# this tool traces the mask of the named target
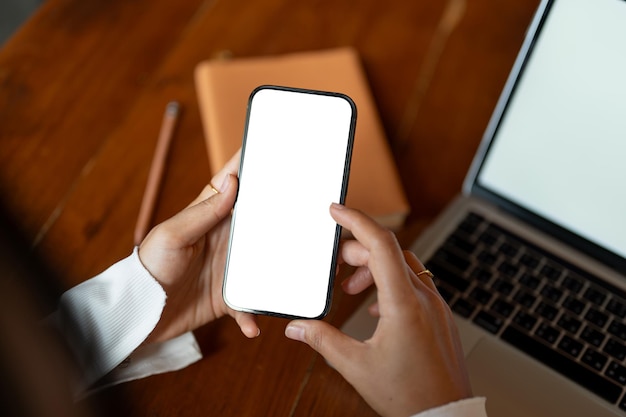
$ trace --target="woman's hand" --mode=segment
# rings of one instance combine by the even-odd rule
[[[237,172],[241,153],[237,152],[233,157],[194,201],[184,210],[152,229],[139,247],[139,257],[146,268],[163,287],[167,295],[166,304],[161,319],[146,342],[164,341],[197,328],[211,321],[228,314],[234,317],[244,334],[250,338],[258,336],[260,331],[253,316],[246,313],[236,312],[226,307],[222,297],[222,286],[228,242],[231,212],[237,192]],[[215,191],[214,186],[220,189]]]
[[[377,285],[379,322],[374,334],[369,340],[362,342],[352,339],[327,323],[320,321],[293,321],[286,328],[287,337],[307,343],[320,354],[351,383],[376,412],[384,416],[407,416],[472,395],[459,338],[450,309],[439,294],[431,278],[415,255],[407,251],[403,252],[393,234],[359,211],[332,204],[331,214],[338,223],[352,232],[356,240],[342,243],[341,256],[345,263],[357,267],[355,274],[343,285],[352,292],[362,291],[371,281]]]

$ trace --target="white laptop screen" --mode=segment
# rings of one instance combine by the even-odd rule
[[[512,201],[519,206],[621,257],[626,259],[626,0],[555,0],[513,91],[477,178],[479,186]]]

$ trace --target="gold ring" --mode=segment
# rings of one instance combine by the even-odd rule
[[[418,277],[421,275],[426,275],[430,277],[432,279],[434,278],[434,274],[429,270],[427,269],[424,270],[419,272],[415,275]]]
[[[219,194],[219,192],[213,185],[209,183],[209,185],[215,194]]]

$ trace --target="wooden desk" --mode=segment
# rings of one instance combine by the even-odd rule
[[[161,221],[184,207],[210,178],[191,72],[199,61],[228,52],[235,56],[253,56],[352,45],[359,50],[413,210],[402,236],[405,243],[450,200],[458,190],[519,47],[538,0],[451,0],[436,2],[408,0],[319,0],[313,1],[251,0],[47,0],[38,12],[0,51],[0,190],[3,200],[37,251],[63,279],[61,286],[67,289],[130,253],[134,226],[165,104],[175,98],[185,109],[173,142],[155,221]],[[374,414],[347,383],[309,348],[284,338],[284,320],[261,318],[262,336],[256,341],[245,340],[232,320],[221,320],[197,331],[206,358],[186,369],[129,383],[97,395],[118,415],[197,416],[201,415],[240,416],[370,415]],[[361,300],[344,296],[338,290],[329,321],[339,326]]]

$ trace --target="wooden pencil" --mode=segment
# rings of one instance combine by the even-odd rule
[[[181,108],[177,102],[172,101],[167,104],[150,170],[138,217],[134,234],[134,243],[137,247],[145,237],[150,227],[155,207],[157,197],[159,192],[166,161],[178,116]]]

